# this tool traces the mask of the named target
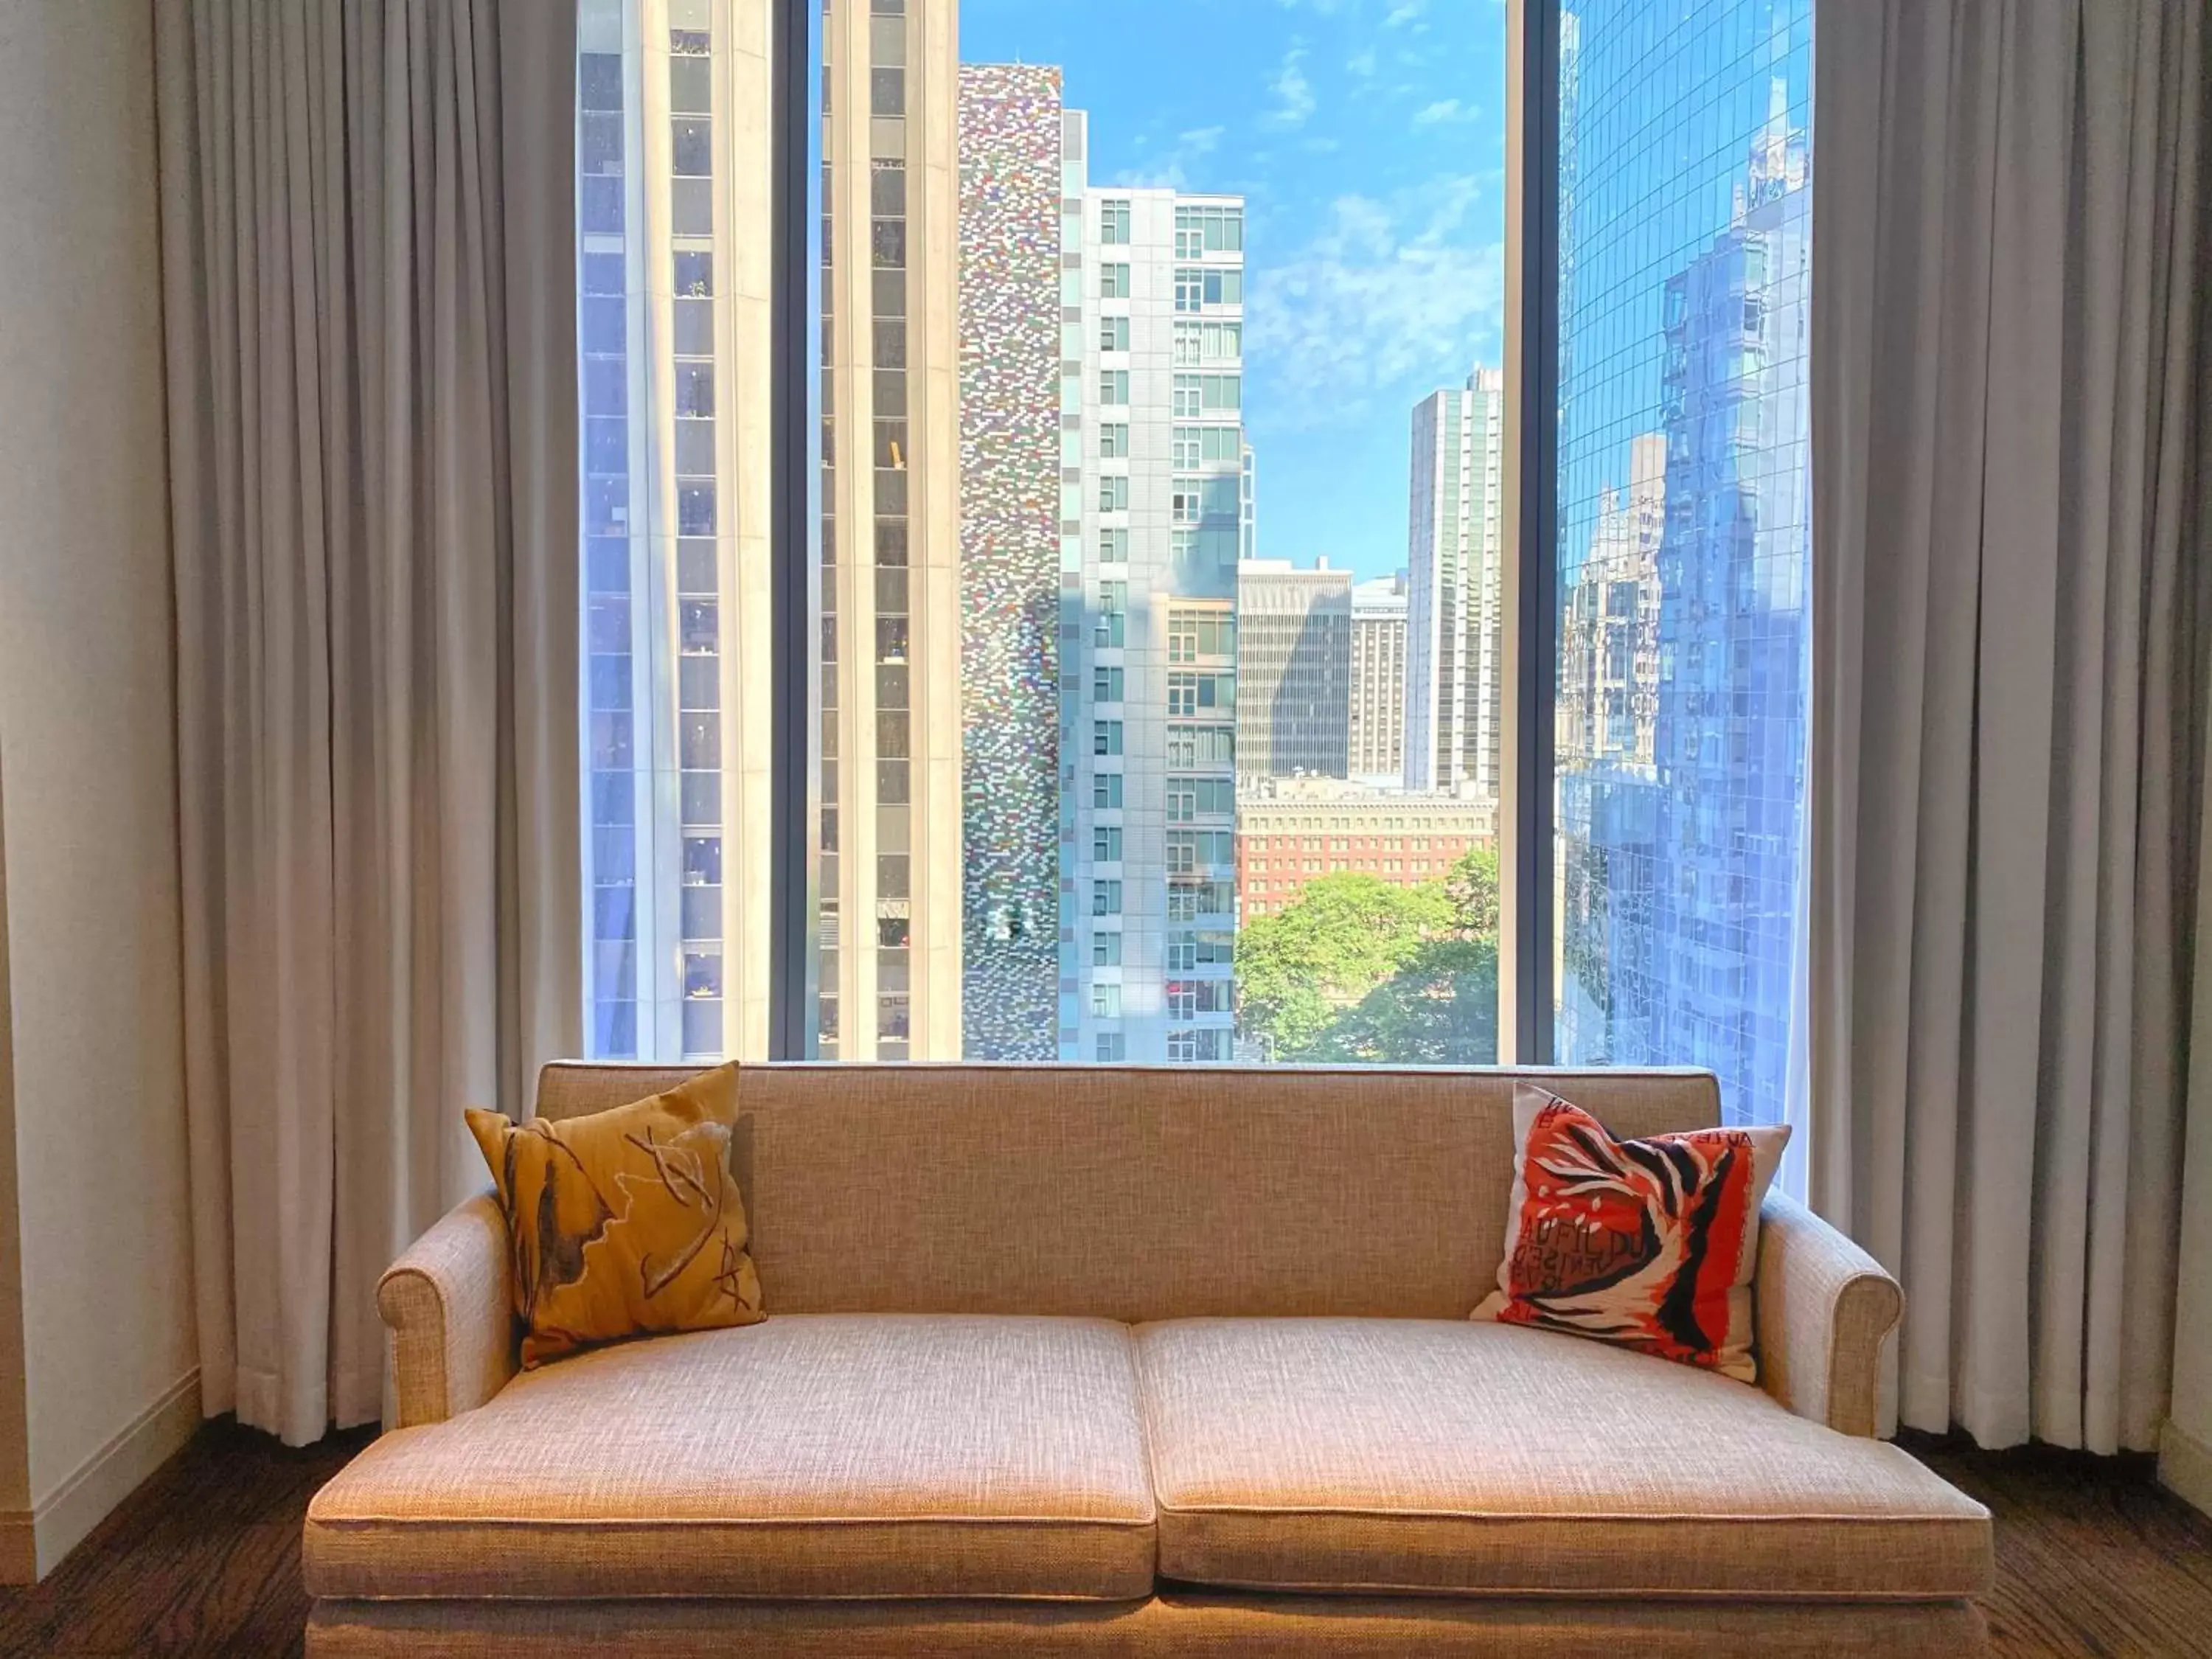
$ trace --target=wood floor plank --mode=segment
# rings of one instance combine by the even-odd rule
[[[341,1435],[296,1451],[227,1421],[210,1424],[99,1527],[44,1583],[28,1589],[0,1589],[0,1655],[51,1655],[55,1659],[110,1659],[110,1656],[254,1656],[295,1648],[308,1605],[300,1581],[300,1537],[306,1505],[313,1492],[374,1437],[368,1430]]]
[[[2100,1457],[2038,1446],[1989,1453],[1962,1441],[1906,1434],[1899,1441],[1937,1473],[1990,1508],[1996,1517],[1996,1583],[1987,1604],[1995,1654],[2030,1659],[2212,1659],[2212,1522],[2156,1485],[2154,1460],[2146,1456]]]
[[[363,1430],[295,1451],[228,1423],[213,1423],[135,1494],[41,1586],[0,1592],[0,1656],[52,1656],[52,1659],[246,1659],[300,1654],[307,1602],[300,1581],[300,1528],[310,1496],[372,1437]],[[1996,1580],[1988,1607],[1997,1659],[2212,1659],[2212,1522],[2157,1486],[2148,1458],[2102,1459],[2037,1448],[1990,1454],[1959,1441],[1908,1435],[1901,1443],[1933,1468],[1990,1506],[1996,1516]]]

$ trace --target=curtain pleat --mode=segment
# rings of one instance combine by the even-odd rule
[[[2187,516],[2206,458],[2197,295],[2211,277],[2197,190],[2205,144],[2203,11],[2164,0],[1875,0],[1818,10],[1814,301],[1815,678],[1811,769],[1813,1201],[1900,1274],[1908,1302],[1894,1356],[1894,1413],[1917,1427],[1963,1426],[1989,1445],[2035,1437],[2106,1451],[2154,1443],[2170,1370],[2189,937],[2205,631],[2212,605],[2203,526]]]
[[[572,171],[574,10],[557,0],[163,0],[158,37],[173,534],[176,548],[188,1076],[198,1315],[206,1404],[300,1443],[380,1413],[384,1344],[372,1301],[376,1276],[401,1247],[482,1177],[459,1114],[471,1102],[526,1111],[536,1066],[580,1043]]]

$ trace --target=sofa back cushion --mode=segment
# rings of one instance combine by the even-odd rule
[[[1528,1076],[1583,1105],[1624,1138],[1707,1127],[1719,1121],[1716,1082],[1695,1071],[1569,1072],[775,1063],[741,1067],[732,1154],[769,1313],[941,1312],[1087,1316],[1138,1322],[1214,1315],[1464,1318],[1494,1284],[1504,1243],[1514,1150],[1512,1106],[1516,1078]],[[541,1075],[538,1112],[552,1118],[588,1112],[663,1091],[696,1068],[560,1063]]]

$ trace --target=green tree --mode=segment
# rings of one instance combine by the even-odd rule
[[[1436,939],[1455,930],[1451,901],[1437,883],[1406,889],[1360,872],[1338,872],[1316,878],[1279,913],[1256,918],[1241,930],[1237,942],[1238,1019],[1243,1036],[1264,1042],[1273,1058],[1282,1060],[1319,1060],[1332,1027],[1344,1010],[1361,1002]]]
[[[1443,878],[1443,886],[1454,908],[1457,929],[1464,939],[1498,940],[1499,921],[1499,863],[1495,845],[1472,847],[1455,861]]]
[[[1494,1064],[1497,1054],[1498,961],[1496,939],[1447,936],[1429,939],[1400,968],[1334,1019],[1316,1045],[1315,1060],[1345,1062],[1454,1065]]]

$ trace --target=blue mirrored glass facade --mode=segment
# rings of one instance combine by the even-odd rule
[[[1565,1063],[1693,1063],[1717,1072],[1731,1121],[1778,1121],[1784,1114],[1803,942],[1802,902],[1808,630],[1808,285],[1811,223],[1812,0],[1587,0],[1562,15],[1561,69],[1557,772],[1555,834],[1556,1052]]]

